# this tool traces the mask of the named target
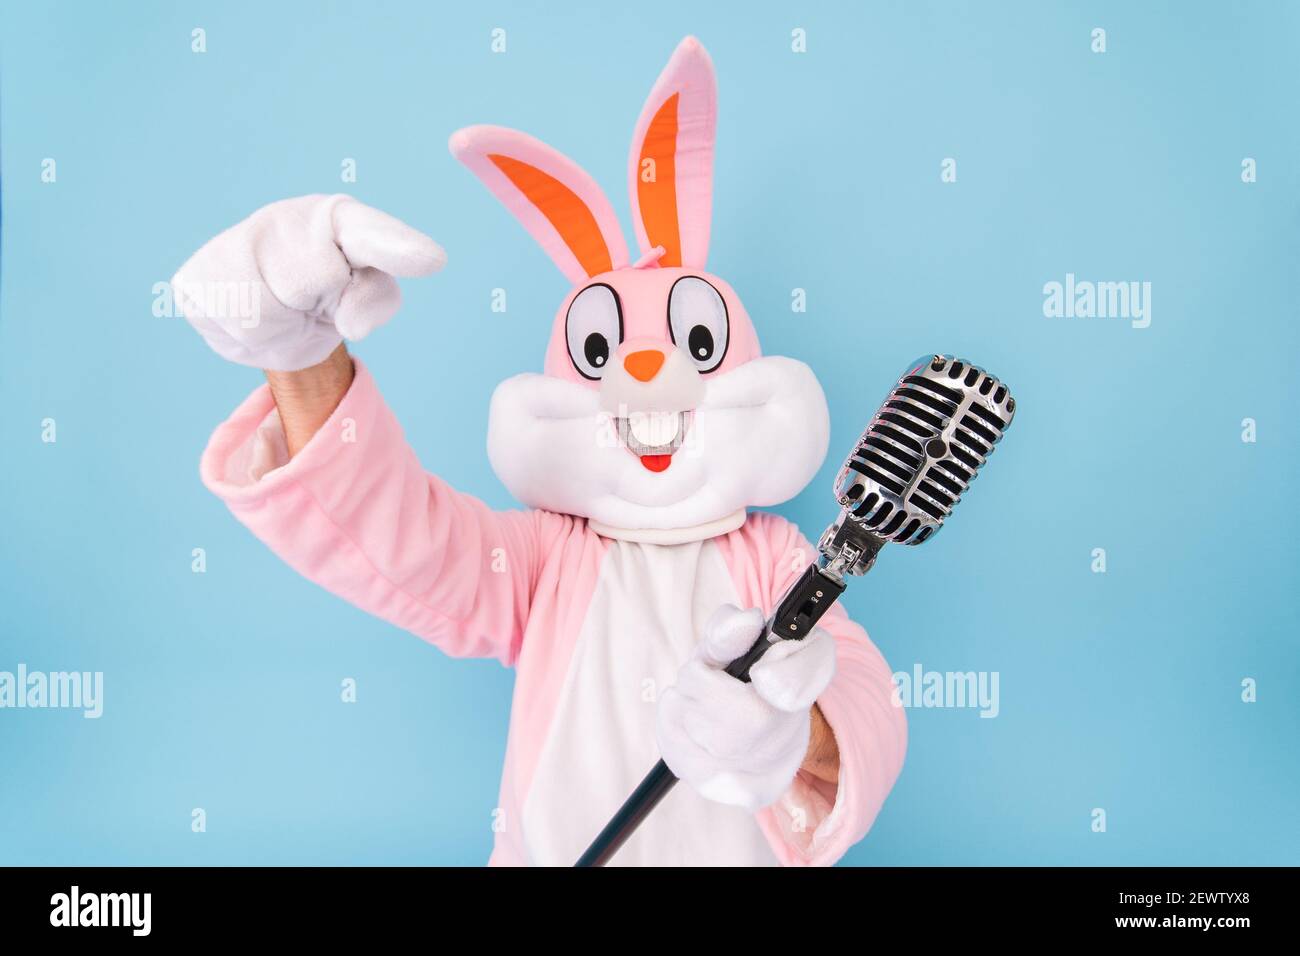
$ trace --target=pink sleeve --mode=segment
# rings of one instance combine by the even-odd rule
[[[831,865],[868,832],[900,772],[906,748],[907,732],[904,709],[894,703],[892,672],[862,627],[851,621],[842,606],[836,605],[823,618],[819,626],[833,635],[837,646],[836,676],[817,702],[834,735],[839,749],[840,765],[838,784],[823,783],[802,770],[780,801],[758,813],[758,820],[780,862],[786,865]],[[765,567],[756,567],[754,585],[769,616],[791,583],[818,553],[794,525],[772,514],[754,514],[749,522],[756,540],[751,542]]]
[[[516,660],[542,555],[573,525],[570,518],[537,511],[495,513],[477,499],[458,492],[423,470],[365,367],[358,360],[354,382],[336,410],[301,452],[288,462],[274,402],[266,385],[258,389],[214,432],[201,461],[202,480],[256,536],[299,573],[355,605],[421,637],[453,657],[495,657],[508,666]]]

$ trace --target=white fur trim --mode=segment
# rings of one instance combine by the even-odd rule
[[[781,356],[752,360],[723,375],[707,378],[704,396],[694,413],[683,445],[666,471],[651,472],[619,442],[611,418],[601,410],[598,391],[572,382],[535,374],[518,375],[500,384],[493,395],[489,419],[488,451],[491,464],[506,486],[524,505],[592,519],[594,528],[652,531],[690,529],[729,519],[744,508],[777,505],[801,491],[823,462],[829,437],[829,419],[824,395],[812,371],[803,363]]]
[[[622,529],[606,525],[590,518],[587,525],[599,535],[610,539],[658,545],[672,545],[705,540],[729,533],[744,525],[747,514],[744,508],[721,519],[682,529]]]

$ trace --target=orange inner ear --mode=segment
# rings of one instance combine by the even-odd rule
[[[673,94],[661,106],[648,126],[641,147],[637,171],[637,196],[641,219],[651,246],[664,246],[665,254],[658,260],[661,266],[674,267],[682,265],[676,191],[675,160],[678,126],[678,108],[679,94]],[[646,159],[653,160],[654,181],[646,182]]]
[[[531,165],[504,155],[488,154],[489,158],[545,217],[557,231],[589,277],[609,271],[613,268],[610,252],[594,216],[584,201],[560,181]]]

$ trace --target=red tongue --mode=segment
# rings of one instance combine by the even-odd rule
[[[640,456],[640,460],[644,467],[653,472],[661,472],[668,468],[672,459],[671,455],[659,454],[661,455],[646,455]]]

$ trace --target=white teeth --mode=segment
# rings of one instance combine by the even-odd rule
[[[621,443],[636,455],[674,454],[682,445],[691,417],[691,412],[636,412],[615,419]]]
[[[653,412],[639,412],[628,415],[628,427],[632,436],[639,445],[651,447],[669,446],[677,437],[681,418],[680,413]]]

